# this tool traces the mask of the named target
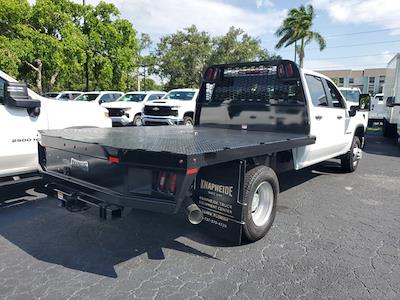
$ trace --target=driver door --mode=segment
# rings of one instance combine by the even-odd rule
[[[37,149],[38,129],[47,129],[47,122],[42,108],[41,114],[37,117],[33,118],[28,115],[27,109],[21,108],[9,107],[5,105],[5,80],[0,77],[0,146],[0,176],[6,176],[29,172],[37,170]]]

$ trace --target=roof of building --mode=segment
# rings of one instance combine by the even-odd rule
[[[384,76],[386,72],[386,68],[377,68],[373,69],[355,70],[348,69],[338,70],[323,70],[317,71],[331,78],[340,77],[371,77]]]

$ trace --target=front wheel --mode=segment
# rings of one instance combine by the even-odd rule
[[[189,116],[185,116],[183,120],[183,124],[187,126],[192,126],[193,124],[193,119]]]
[[[344,157],[341,159],[341,163],[342,167],[345,172],[353,172],[357,169],[359,162],[362,158],[362,154],[361,143],[359,138],[355,136],[353,139],[351,147],[348,153],[346,153]]]
[[[259,166],[248,171],[245,176],[244,195],[244,200],[247,205],[245,207],[243,219],[244,219],[243,232],[246,239],[250,241],[255,241],[264,237],[272,225],[276,214],[277,199],[279,192],[279,185],[277,177],[275,173],[272,169],[265,166]]]
[[[140,115],[136,115],[134,118],[133,123],[134,126],[141,126],[143,125],[142,120]]]

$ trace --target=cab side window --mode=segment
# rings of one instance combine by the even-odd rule
[[[337,108],[345,108],[344,102],[339,92],[336,88],[330,81],[326,80],[326,81],[331,98],[332,101],[331,106]]]
[[[314,106],[319,106],[328,107],[328,101],[324,86],[322,81],[321,78],[314,76],[310,75],[306,75],[306,79],[310,94],[312,102]]]
[[[5,92],[5,82],[4,80],[0,78],[0,104],[4,104]]]

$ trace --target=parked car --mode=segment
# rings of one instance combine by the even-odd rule
[[[55,101],[39,95],[33,91],[27,88],[26,84],[18,82],[13,78],[0,70],[0,128],[2,128],[0,135],[0,188],[8,187],[18,183],[30,183],[41,179],[38,175],[37,144],[39,134],[37,130],[52,129],[59,129],[75,127],[111,127],[111,121],[108,117],[108,111],[100,106],[95,106],[88,103],[82,103],[70,101]]]
[[[196,105],[196,101],[199,90],[197,89],[175,89],[168,92],[162,99],[153,101],[145,105],[143,111],[143,116],[142,120],[144,125],[177,125],[181,124],[188,125],[193,125],[194,115]]]
[[[49,92],[44,94],[44,97],[49,98],[60,100],[72,100],[79,96],[79,95],[83,94],[83,92],[75,91],[64,91],[60,92]]]
[[[141,92],[137,91],[127,93],[119,98],[115,101],[110,103],[105,103],[101,105],[108,109],[110,118],[111,118],[114,126],[124,126],[128,125],[141,126],[142,124],[142,111],[144,106],[147,102],[157,100],[168,94],[163,91],[143,91]]]
[[[93,92],[87,92],[82,94],[74,99],[75,101],[79,101],[94,102],[100,104],[111,102],[115,101],[124,94],[123,92],[113,91],[95,91]]]
[[[263,237],[271,227],[278,209],[279,182],[276,174],[290,170],[297,170],[334,158],[339,159],[345,173],[356,171],[362,157],[361,145],[366,129],[363,123],[352,122],[359,110],[366,106],[360,96],[358,105],[349,105],[330,78],[316,72],[299,69],[296,63],[286,60],[270,61],[211,66],[205,73],[196,105],[195,126],[173,126],[99,129],[42,131],[40,143],[46,146],[46,151],[40,151],[40,162],[44,179],[49,185],[48,193],[57,197],[64,208],[85,207],[97,207],[99,217],[107,219],[122,217],[124,209],[143,209],[155,212],[175,214],[183,208],[192,224],[203,222],[207,231],[239,245],[243,237],[252,242]],[[230,114],[229,107],[236,107],[239,114]],[[279,108],[279,117],[274,110],[265,108]],[[309,191],[323,195],[324,191]],[[294,172],[285,176],[296,176]]]

